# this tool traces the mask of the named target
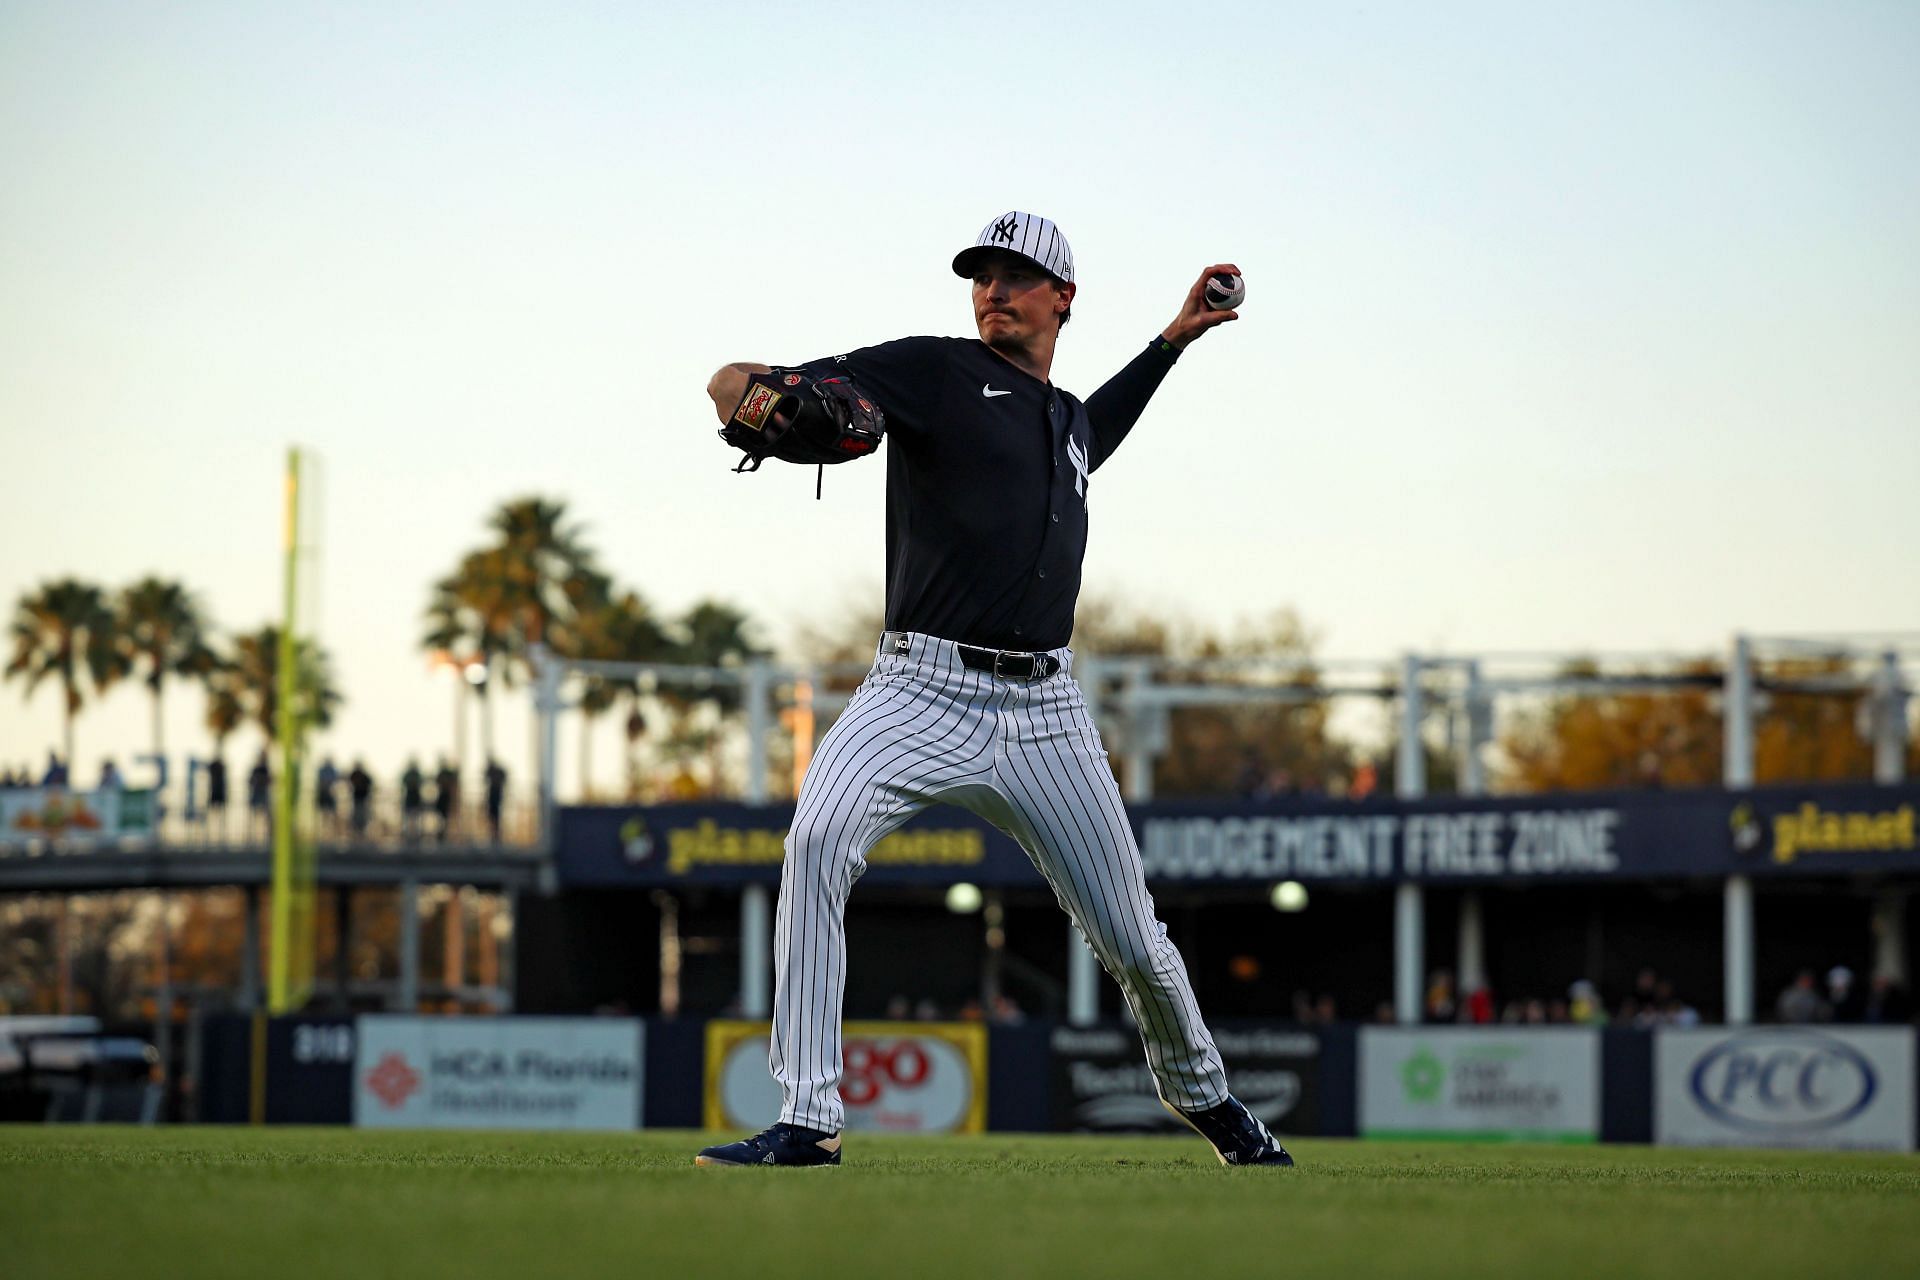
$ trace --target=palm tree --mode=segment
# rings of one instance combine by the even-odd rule
[[[511,659],[521,654],[516,623],[525,611],[524,594],[507,548],[497,547],[467,554],[454,573],[436,583],[425,615],[428,626],[421,642],[424,649],[451,654],[462,668],[476,661],[482,665],[483,677],[478,683],[468,682],[461,696],[478,696],[481,705],[483,758],[493,758],[491,690],[496,672],[505,683],[512,685]]]
[[[511,590],[516,650],[514,656],[524,660],[526,646],[545,643],[557,650],[562,646],[554,631],[570,622],[597,595],[604,597],[608,580],[595,569],[593,553],[584,545],[579,525],[567,523],[564,503],[532,497],[507,502],[491,517],[490,526],[502,538],[497,549],[504,553],[505,576]]]
[[[86,700],[82,692],[83,676],[96,696],[104,694],[127,670],[123,657],[115,648],[115,618],[102,588],[69,577],[45,583],[35,592],[22,596],[16,604],[12,628],[13,654],[3,674],[23,679],[27,699],[48,676],[58,678],[64,693],[64,759],[71,770],[74,758],[74,719]]]
[[[588,606],[575,617],[568,651],[570,656],[591,660],[635,662],[662,661],[669,655],[670,641],[644,601],[633,590]],[[586,679],[578,707],[581,714],[580,788],[583,796],[589,793],[592,722],[615,705],[623,693],[638,699],[639,681],[591,675]],[[635,737],[629,733],[629,746]]]
[[[215,700],[223,706],[238,706],[241,718],[257,725],[270,742],[277,736],[279,708],[278,670],[280,628],[270,623],[256,631],[236,636],[233,662],[215,678],[222,687]],[[300,639],[295,648],[297,711],[299,725],[306,730],[325,729],[345,698],[333,683],[329,656],[312,640]]]
[[[701,601],[676,622],[673,661],[696,666],[734,666],[770,655],[770,651],[758,645],[753,637],[754,625],[744,612],[719,601]],[[698,699],[689,699],[684,692],[666,699],[675,710],[677,722],[670,737],[687,754],[705,750],[714,783],[720,779],[720,751],[727,720],[743,706],[744,692],[735,685],[718,684],[699,690]],[[699,701],[711,703],[719,714],[719,723],[708,733],[693,728],[692,714]]]
[[[207,628],[199,605],[183,585],[150,576],[122,590],[118,602],[117,649],[130,670],[144,662],[145,680],[152,697],[153,754],[157,757],[164,755],[162,705],[164,683],[169,676],[204,678],[219,666],[219,658],[207,642]]]

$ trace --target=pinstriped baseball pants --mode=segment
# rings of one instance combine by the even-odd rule
[[[824,738],[806,773],[785,852],[774,939],[776,984],[770,1066],[783,1091],[782,1121],[831,1132],[841,1129],[842,1011],[846,960],[844,907],[871,846],[934,802],[961,804],[1009,834],[1025,849],[1102,964],[1120,985],[1142,1035],[1149,1064],[1163,1099],[1187,1110],[1215,1106],[1228,1095],[1221,1059],[1199,1012],[1182,958],[1154,914],[1134,836],[1083,694],[1071,677],[1069,649],[1054,650],[1063,670],[1046,680],[1018,683],[964,667],[952,642],[914,633],[904,654],[883,648],[873,668]]]

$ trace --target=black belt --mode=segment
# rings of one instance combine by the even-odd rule
[[[971,669],[989,672],[998,678],[1019,681],[1031,681],[1047,678],[1059,672],[1061,664],[1057,658],[1045,652],[1007,651],[956,643],[955,647],[963,665]],[[883,645],[894,652],[906,652],[910,644],[909,633],[889,631],[883,635]]]

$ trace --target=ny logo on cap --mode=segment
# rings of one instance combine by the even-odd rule
[[[1009,214],[994,224],[991,235],[992,240],[996,242],[1013,243],[1015,238],[1016,224],[1014,216]]]

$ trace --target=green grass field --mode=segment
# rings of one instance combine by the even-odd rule
[[[0,1274],[10,1277],[517,1276],[997,1277],[1323,1275],[1912,1276],[1920,1272],[1920,1159],[1895,1156],[1677,1151],[1651,1148],[1295,1142],[1296,1170],[1223,1170],[1197,1138],[850,1138],[846,1166],[823,1170],[695,1169],[690,1161],[701,1135],[657,1131],[623,1135],[392,1133],[345,1129],[69,1128],[0,1128]]]

